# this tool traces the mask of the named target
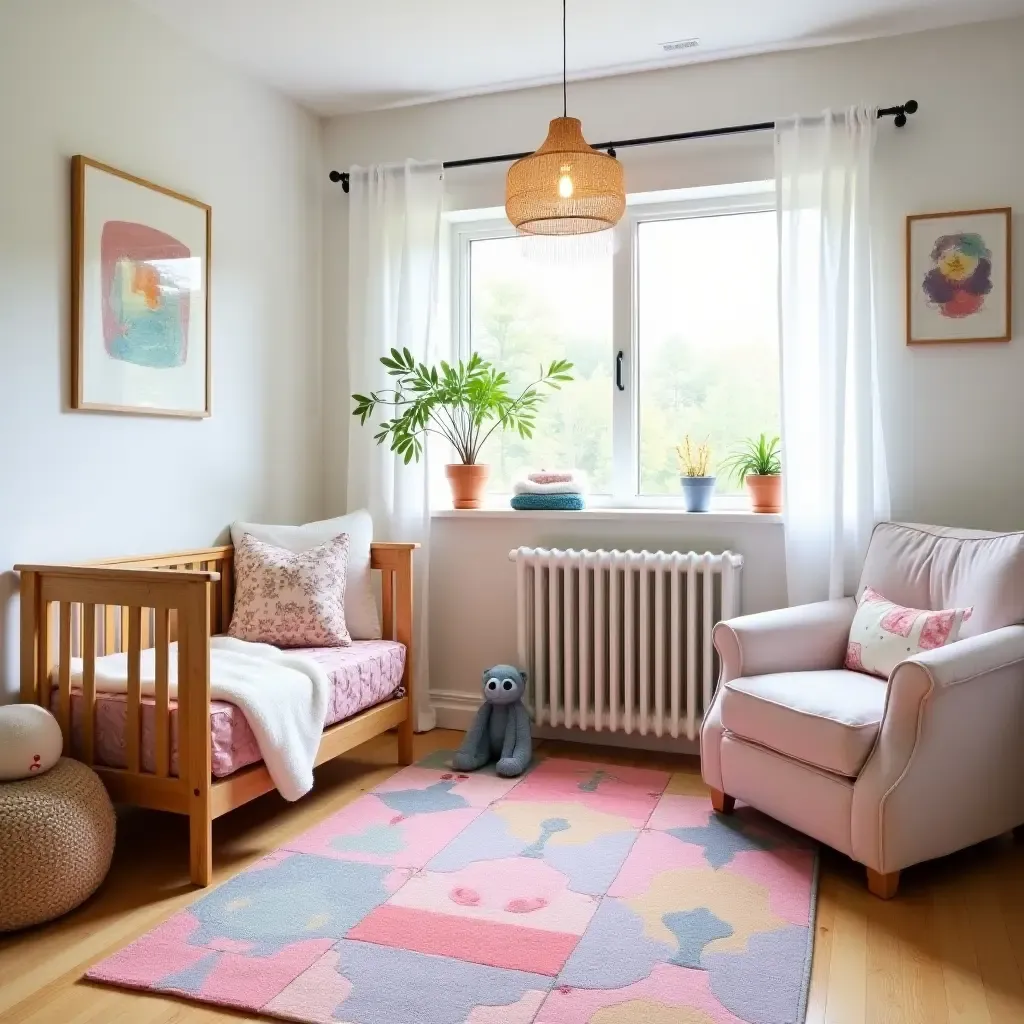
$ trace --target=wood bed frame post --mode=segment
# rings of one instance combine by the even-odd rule
[[[395,639],[406,647],[406,655],[402,683],[405,689],[408,706],[408,716],[398,725],[398,760],[401,765],[411,765],[414,760],[414,739],[416,711],[415,670],[415,647],[413,641],[413,590],[414,586],[413,559],[414,545],[405,545],[397,553],[395,570],[396,584],[396,618]]]
[[[178,618],[179,640],[178,700],[179,718],[179,776],[186,780],[190,839],[190,876],[193,884],[206,887],[212,882],[212,840],[210,712],[210,583],[202,582],[183,586]]]
[[[38,574],[34,572],[23,572],[21,576],[20,593],[20,646],[21,651],[20,703],[39,703],[38,681],[39,663],[39,599]]]

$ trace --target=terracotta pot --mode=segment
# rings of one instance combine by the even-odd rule
[[[778,513],[782,511],[782,477],[778,474],[773,475],[747,475],[745,479],[746,485],[752,501],[752,510],[756,513]]]
[[[445,470],[451,488],[454,509],[474,509],[482,507],[484,491],[489,474],[489,466],[482,464],[469,465],[463,464],[447,464]]]

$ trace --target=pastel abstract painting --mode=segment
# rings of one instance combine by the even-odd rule
[[[907,217],[907,313],[908,343],[981,341],[1008,341],[1010,336],[1010,277],[1011,255],[1010,226],[1011,212],[1008,208],[957,213],[920,215]]]
[[[111,357],[143,366],[165,368],[183,365],[187,359],[189,307],[191,294],[198,281],[193,282],[191,253],[188,247],[168,234],[143,224],[121,221],[107,221],[103,226],[101,236],[101,268],[103,296],[103,332],[106,349]]]
[[[211,207],[193,198],[79,155],[72,158],[72,258],[71,303],[73,319],[71,359],[71,404],[73,409],[199,418],[209,416],[211,404],[209,315],[210,311]]]
[[[953,235],[942,235],[936,241],[931,251],[932,268],[925,276],[922,286],[931,305],[938,309],[943,316],[956,319],[972,316],[982,310],[986,297],[992,292],[992,253],[981,234],[967,232]]]

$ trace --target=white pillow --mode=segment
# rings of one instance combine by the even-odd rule
[[[373,589],[370,556],[373,528],[372,520],[367,510],[359,510],[350,514],[332,519],[298,526],[288,525],[266,525],[238,522],[231,524],[232,542],[237,548],[243,535],[248,533],[260,541],[297,553],[301,553],[327,542],[344,533],[349,535],[348,574],[344,606],[346,623],[351,637],[356,640],[381,639],[381,626]]]
[[[940,610],[915,609],[895,604],[867,586],[858,601],[858,608],[851,626],[845,665],[848,670],[863,672],[887,679],[900,662],[919,653],[954,643],[958,640],[963,622],[970,618],[973,608],[959,608]]]

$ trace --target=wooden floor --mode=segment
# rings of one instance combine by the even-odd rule
[[[903,1024],[1023,1024],[1024,1014],[1024,842],[1006,836],[959,855],[905,872],[899,897],[886,904],[866,894],[860,869],[837,854],[824,854],[807,1024]],[[196,897],[187,876],[188,842],[185,819],[157,812],[129,811],[121,817],[114,866],[99,893],[76,912],[47,926],[0,938],[0,1022],[41,1024],[193,1024],[253,1019],[247,1015],[214,1010],[175,999],[128,993],[79,981],[86,967],[124,945]],[[394,772],[395,742],[386,735],[317,770],[316,791],[294,805],[272,793],[214,822],[216,884],[381,782]],[[671,793],[700,793],[704,790],[695,761],[570,744],[543,743],[544,754],[672,769]],[[458,744],[460,734],[438,731],[417,738],[417,755]]]

